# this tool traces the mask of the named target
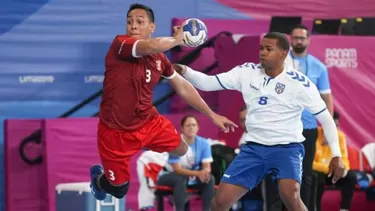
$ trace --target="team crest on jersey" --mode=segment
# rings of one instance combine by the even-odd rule
[[[283,84],[278,82],[275,87],[275,90],[277,94],[279,94],[283,93],[284,89],[285,89],[285,85]]]
[[[158,71],[161,71],[161,60],[156,60],[156,67]]]

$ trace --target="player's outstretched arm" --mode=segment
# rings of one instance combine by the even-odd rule
[[[141,56],[146,55],[160,53],[167,51],[174,47],[182,44],[183,42],[183,32],[182,27],[178,26],[174,26],[176,27],[173,27],[174,31],[174,35],[171,37],[161,37],[153,38],[145,40],[141,40],[137,43],[135,51],[137,56]]]
[[[177,73],[178,73],[191,83],[193,86],[202,91],[211,91],[224,90],[224,87],[220,85],[220,84],[216,76],[210,76],[198,71],[196,71],[187,66],[178,64],[173,64],[173,67]]]
[[[181,76],[177,73],[176,76],[169,80],[171,85],[179,96],[183,98],[186,103],[187,103],[195,109],[202,113],[212,120],[214,124],[218,126],[221,130],[225,132],[229,132],[230,129],[234,130],[234,128],[238,127],[236,124],[229,120],[225,117],[219,115],[212,111],[208,105],[206,103],[201,97],[195,88],[186,80]]]
[[[194,70],[187,66],[178,64],[174,64],[173,66],[175,70],[187,80],[195,87],[200,90],[205,91],[229,90],[234,90],[241,91],[241,80],[240,78],[244,76],[244,74],[251,72],[251,69],[249,72],[248,66],[239,65],[227,72],[222,73],[215,75],[207,75],[201,72]]]

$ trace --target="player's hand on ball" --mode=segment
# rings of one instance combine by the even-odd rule
[[[174,31],[173,36],[176,40],[178,44],[178,45],[182,45],[183,43],[183,39],[184,33],[182,27],[183,26],[174,26],[173,29]]]
[[[343,177],[345,173],[345,169],[341,158],[339,157],[334,157],[330,162],[329,166],[329,170],[328,177],[331,177],[332,175],[332,183],[335,184],[339,179]]]
[[[185,65],[177,64],[173,64],[173,67],[175,71],[179,74],[183,76],[183,75],[185,72],[187,68]]]
[[[212,120],[214,124],[218,126],[221,130],[222,131],[226,133],[230,132],[230,131],[234,132],[235,128],[239,127],[235,124],[235,123],[223,116],[221,116],[217,114],[215,114]]]

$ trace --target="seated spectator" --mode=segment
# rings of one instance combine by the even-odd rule
[[[210,145],[207,139],[197,136],[199,125],[197,118],[193,116],[189,115],[183,118],[181,122],[182,132],[181,136],[184,141],[186,141],[189,146],[187,153],[182,157],[178,157],[171,155],[169,157],[168,162],[173,168],[172,172],[161,175],[158,180],[158,185],[162,185],[171,186],[173,189],[173,199],[176,211],[183,211],[188,198],[187,187],[200,189],[203,205],[203,210],[206,211],[210,210],[210,204],[214,194],[215,179],[211,174],[211,164],[213,160]]]
[[[321,211],[321,199],[323,195],[325,189],[325,185],[332,185],[332,177],[329,177],[328,173],[329,169],[329,162],[331,159],[331,152],[329,146],[325,140],[322,128],[318,128],[318,137],[316,143],[316,153],[314,158],[313,167],[314,172],[317,179],[317,186],[316,201],[317,211]],[[351,171],[348,158],[348,154],[346,146],[345,136],[343,132],[338,129],[339,141],[340,146],[342,155],[342,159],[344,163],[345,169],[345,173],[343,177],[334,184],[336,187],[340,188],[342,197],[341,200],[340,210],[345,211],[350,209],[351,202],[357,180],[355,171]],[[334,119],[337,126],[339,125],[339,114],[336,112],[334,112]]]

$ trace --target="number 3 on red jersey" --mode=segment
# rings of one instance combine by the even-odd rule
[[[146,76],[146,80],[145,78],[146,83],[149,83],[151,80],[151,70],[147,69],[145,70]]]

